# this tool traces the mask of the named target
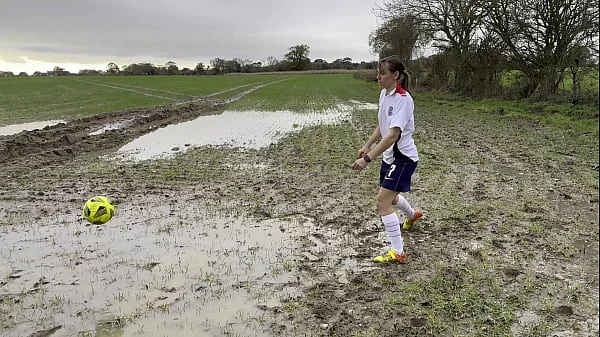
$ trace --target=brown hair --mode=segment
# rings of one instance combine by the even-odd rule
[[[381,68],[384,64],[388,63],[388,69],[393,73],[397,71],[399,72],[399,76],[398,81],[403,88],[412,94],[409,87],[410,79],[409,75],[406,71],[404,64],[397,59],[393,55],[388,57],[384,58],[379,61],[379,68]]]

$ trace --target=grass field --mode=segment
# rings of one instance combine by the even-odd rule
[[[301,128],[272,145],[258,150],[205,146],[174,158],[132,164],[106,160],[88,153],[42,167],[31,168],[25,159],[0,176],[0,234],[0,256],[8,261],[0,275],[0,335],[15,336],[61,324],[64,332],[82,336],[157,335],[190,336],[216,325],[215,335],[231,336],[354,337],[397,336],[508,336],[529,337],[598,335],[598,106],[548,104],[524,101],[474,100],[449,94],[415,92],[416,139],[421,159],[408,200],[425,211],[425,218],[414,231],[403,233],[409,256],[408,265],[374,266],[370,258],[386,247],[386,238],[373,205],[379,172],[376,164],[359,173],[348,168],[377,121],[376,109],[353,108],[350,120],[337,124]],[[150,77],[0,78],[0,124],[60,118],[68,120],[112,110],[185,102],[203,97],[225,99],[259,84],[268,84],[230,103],[217,106],[211,113],[227,110],[262,110],[323,111],[352,101],[376,103],[380,91],[375,84],[353,79],[350,74],[287,75]],[[117,200],[117,215],[105,228],[84,227],[78,217],[81,197],[100,190]],[[229,314],[226,305],[245,307],[240,298],[258,301],[261,315],[230,315],[227,321],[211,321],[205,303],[225,304],[221,317]],[[83,281],[67,289],[61,278],[83,269],[81,280],[93,275],[92,291]],[[267,248],[253,242],[254,229],[273,236]],[[51,281],[42,292],[30,290],[42,271]],[[117,315],[108,324],[95,321],[103,310]],[[259,300],[268,294],[280,296],[278,304]],[[92,297],[83,303],[77,291]],[[41,206],[51,216],[39,216]],[[235,331],[238,322],[247,332]],[[180,322],[176,328],[166,328],[174,321]],[[56,208],[70,211],[54,215]]]
[[[194,77],[170,76],[160,77],[41,77],[19,78],[0,78],[0,126],[5,125],[9,122],[24,122],[62,118],[67,119],[89,116],[99,113],[138,107],[150,106],[191,99],[233,88],[267,80],[271,81],[284,78],[280,76],[259,77],[229,76],[198,76]]]
[[[275,110],[288,110],[297,111],[330,108],[336,104],[336,99],[350,99],[376,103],[378,89],[375,83],[348,81],[350,74],[302,75],[289,75],[213,76],[157,76],[131,77],[127,76],[73,77],[60,77],[0,78],[0,126],[14,123],[58,119],[70,119],[93,115],[98,113],[191,100],[206,96],[227,98],[253,84],[279,82],[275,85],[270,85],[229,106],[234,109]],[[451,94],[431,93],[416,93],[416,99],[422,96],[424,100],[435,100],[441,103],[458,100],[464,107],[489,113],[501,109],[510,116],[543,119],[551,123],[564,124],[564,117],[585,128],[591,124],[577,120],[595,118],[599,112],[595,106],[518,101],[464,99]]]

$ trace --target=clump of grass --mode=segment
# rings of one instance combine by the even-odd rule
[[[449,330],[461,326],[466,331],[481,331],[479,336],[500,336],[508,333],[515,319],[514,310],[522,304],[520,297],[511,297],[503,287],[498,278],[493,276],[498,273],[487,262],[482,262],[475,265],[448,265],[440,264],[435,266],[432,275],[427,279],[420,279],[414,282],[396,281],[393,285],[393,295],[386,299],[382,306],[392,317],[394,312],[401,312],[408,313],[412,317],[426,317],[427,336],[439,336],[453,333]],[[419,329],[422,327],[410,327],[407,329]]]

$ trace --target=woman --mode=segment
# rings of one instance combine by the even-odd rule
[[[373,131],[367,142],[358,152],[358,158],[351,167],[355,170],[363,170],[376,157],[383,154],[380,172],[380,187],[376,198],[377,210],[385,226],[387,235],[391,243],[391,249],[383,255],[374,258],[374,262],[383,263],[406,263],[407,259],[401,234],[400,221],[394,209],[399,209],[406,215],[401,229],[409,230],[423,214],[421,210],[415,210],[399,192],[409,192],[412,175],[416,169],[419,158],[417,149],[412,136],[414,129],[414,104],[409,89],[409,77],[403,64],[394,58],[386,58],[380,61],[377,78],[379,85],[382,89],[379,100],[378,126]],[[381,141],[371,150],[377,140]]]

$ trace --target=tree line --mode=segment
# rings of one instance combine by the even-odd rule
[[[546,99],[555,95],[565,78],[569,77],[573,84],[572,98],[575,102],[580,95],[582,81],[587,72],[598,71],[598,33],[599,27],[598,4],[595,0],[390,0],[375,8],[375,13],[384,22],[370,35],[369,44],[380,57],[396,55],[405,62],[419,80],[421,86],[436,89],[444,89],[471,95],[511,95],[521,98],[537,98]],[[428,49],[436,51],[427,57],[417,57],[420,53]]]
[[[88,69],[80,70],[77,74],[73,74],[63,68],[57,66],[45,73],[36,71],[33,76],[107,75],[137,76],[146,75],[219,75],[231,73],[248,73],[316,70],[332,70],[343,69],[348,70],[375,69],[377,61],[355,63],[349,56],[329,62],[321,58],[313,60],[309,59],[310,51],[310,46],[303,44],[289,47],[289,52],[280,60],[272,56],[264,62],[238,58],[229,59],[219,58],[212,59],[209,64],[199,63],[192,69],[186,67],[180,68],[174,61],[169,61],[163,65],[156,65],[148,62],[136,63],[120,66],[113,62],[107,64],[106,70]],[[9,72],[0,72],[0,76],[15,76]],[[24,72],[17,76],[28,76]]]

